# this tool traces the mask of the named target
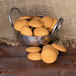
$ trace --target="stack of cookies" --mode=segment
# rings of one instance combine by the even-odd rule
[[[15,30],[19,31],[22,35],[31,36],[43,36],[47,35],[52,32],[52,31],[54,27],[58,21],[58,19],[56,18],[52,18],[48,16],[43,17],[35,16],[23,16],[25,17],[21,17],[15,22],[14,26]],[[28,47],[26,50],[26,52],[30,52],[27,54],[27,58],[30,60],[36,61],[41,60],[46,63],[53,63],[57,60],[59,53],[59,51],[64,52],[66,52],[66,48],[63,46],[59,44],[55,43],[51,44],[48,44],[43,46],[43,48],[37,47]]]
[[[20,32],[22,35],[31,36],[44,36],[49,34],[49,32],[50,34],[55,25],[58,21],[58,19],[56,18],[52,18],[48,16],[43,17],[35,16],[23,16],[25,17],[21,17],[15,22],[14,26],[15,30],[20,31]]]
[[[26,48],[26,52],[30,52],[27,54],[27,58],[30,60],[37,61],[41,60],[46,63],[50,64],[55,62],[57,60],[59,53],[59,51],[64,52],[66,52],[67,51],[65,47],[62,45],[55,43],[51,43],[53,44],[48,44],[44,46],[42,47],[44,48],[36,47],[30,47]]]

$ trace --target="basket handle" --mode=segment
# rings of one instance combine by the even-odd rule
[[[17,10],[19,14],[19,18],[20,17],[22,16],[20,10],[18,8],[14,7],[12,8],[11,9],[11,10],[9,14],[9,21],[12,27],[14,27],[14,24],[12,22],[12,17],[11,19],[12,15],[12,12],[15,10]]]
[[[57,34],[59,30],[62,25],[64,19],[62,18],[60,18],[57,23],[54,27],[51,33],[52,34]]]

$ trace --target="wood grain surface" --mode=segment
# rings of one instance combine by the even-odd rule
[[[47,64],[41,61],[32,61],[28,60],[26,56],[27,54],[25,51],[26,48],[28,48],[22,45],[16,47],[5,45],[7,44],[0,44],[0,76],[76,76],[76,48],[72,48],[70,47],[66,48],[68,49],[67,53],[60,53],[56,62],[52,64]]]

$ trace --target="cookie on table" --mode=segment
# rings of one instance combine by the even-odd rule
[[[28,36],[32,36],[33,35],[32,30],[28,27],[23,27],[20,32],[22,34]]]
[[[41,48],[39,47],[28,47],[26,50],[26,52],[40,52],[41,50]]]
[[[52,46],[62,52],[66,52],[67,50],[64,46],[56,43],[53,43]]]
[[[50,63],[54,63],[57,59],[57,54],[55,50],[55,48],[54,50],[51,46],[50,48],[43,49],[41,53],[41,57],[42,61],[49,64]]]
[[[53,45],[48,44],[46,45],[44,45],[42,49],[45,50],[43,49],[51,48],[55,50],[57,55],[59,55],[59,51],[52,46]]]
[[[58,21],[58,19],[57,18],[53,18],[52,20],[53,22],[51,27],[49,28],[50,30],[53,29]]]
[[[28,53],[27,58],[30,60],[36,61],[41,60],[41,54],[39,53]]]
[[[35,28],[34,31],[34,36],[44,36],[49,34],[49,32],[46,28],[42,27],[37,27],[39,28]]]
[[[26,20],[17,20],[14,25],[15,30],[20,31],[22,27],[26,26],[30,26],[28,24],[28,21]]]
[[[31,19],[31,16],[24,16],[22,17],[18,18],[21,20],[27,19]]]
[[[40,21],[36,20],[31,20],[30,22],[29,20],[29,25],[33,27],[42,27],[43,25],[44,24]]]
[[[33,20],[41,20],[41,17],[34,17]]]
[[[44,45],[42,49],[46,49],[52,47],[52,45],[51,44],[47,44],[45,45]]]
[[[44,27],[49,28],[52,26],[52,18],[48,16],[44,16],[46,17],[41,18],[41,21],[44,23]]]

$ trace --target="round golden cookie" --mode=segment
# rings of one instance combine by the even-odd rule
[[[55,50],[57,55],[59,55],[59,51],[52,46],[53,45],[48,44],[44,46],[43,47],[42,49],[44,50],[48,48],[51,48]]]
[[[50,44],[46,44],[48,45],[44,45],[42,49],[44,50],[45,49],[52,47]]]
[[[52,20],[53,22],[51,27],[49,28],[50,30],[54,28],[54,27],[58,21],[58,19],[57,18],[53,18]]]
[[[68,50],[62,45],[55,43],[53,43],[52,46],[60,51],[65,52]]]
[[[39,47],[29,47],[25,50],[28,52],[40,52],[41,50],[41,48]]]
[[[39,17],[34,17],[33,20],[41,20],[41,18]]]
[[[27,19],[31,19],[31,16],[24,16],[22,17],[18,18],[21,20]]]
[[[14,25],[14,28],[18,31],[20,31],[22,27],[27,26],[28,26],[28,21],[26,20],[17,20]]]
[[[32,36],[33,34],[32,35],[32,30],[28,27],[23,27],[20,32],[22,34],[28,36]]]
[[[43,25],[44,24],[40,21],[36,20],[31,20],[30,22],[29,20],[29,25],[33,27],[42,27]]]
[[[39,53],[29,53],[27,56],[27,57],[29,60],[33,60],[36,61],[41,60],[41,54]]]
[[[41,18],[41,21],[44,23],[44,27],[49,28],[52,26],[52,18],[48,16],[44,16],[46,17]]]
[[[55,50],[55,48],[54,50],[51,46],[50,48],[43,49],[41,53],[41,59],[46,63],[54,63],[57,59],[57,54]]]
[[[44,36],[49,34],[49,32],[46,28],[42,27],[37,27],[39,28],[35,28],[34,31],[34,36]]]

